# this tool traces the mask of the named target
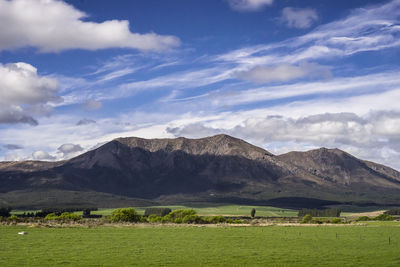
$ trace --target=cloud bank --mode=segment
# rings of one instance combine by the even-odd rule
[[[29,64],[20,62],[18,63],[12,63],[4,65],[0,64],[0,123],[25,123],[33,125],[38,125],[37,121],[31,116],[38,115],[49,114],[51,111],[51,107],[49,104],[62,101],[62,98],[58,94],[58,84],[56,80],[51,78],[40,76],[37,73],[37,69]]]
[[[80,49],[93,50],[109,48],[130,48],[145,51],[165,51],[180,45],[180,41],[177,37],[160,35],[154,33],[140,34],[131,32],[128,20],[110,20],[99,23],[87,21],[88,15],[83,12],[64,2],[55,0],[0,0],[0,50],[6,50],[24,47],[33,47],[37,48],[42,52],[58,52],[71,49]]]

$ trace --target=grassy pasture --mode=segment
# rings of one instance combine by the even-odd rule
[[[200,227],[186,226],[106,227],[86,228],[82,227],[68,228],[29,228],[21,226],[0,226],[0,266],[148,266],[312,266],[400,266],[400,228],[398,224],[389,226],[288,226],[250,227]],[[16,235],[20,231],[28,231],[28,235]]]

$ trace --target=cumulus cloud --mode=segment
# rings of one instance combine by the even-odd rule
[[[248,81],[260,83],[281,82],[285,82],[300,78],[307,77],[320,78],[318,77],[327,78],[331,78],[331,73],[328,67],[323,66],[313,63],[303,63],[298,66],[293,65],[283,64],[275,66],[257,66],[247,71],[243,71],[237,72],[235,76],[240,79]]]
[[[50,103],[56,103],[62,101],[61,97],[57,95],[58,91],[58,85],[57,80],[47,77],[39,76],[36,68],[29,64],[21,62],[17,63],[12,63],[4,65],[0,63],[0,123],[27,123],[33,125],[37,125],[37,121],[31,115],[38,115],[49,114],[51,111]]]
[[[96,122],[95,120],[87,119],[86,118],[84,119],[79,120],[76,124],[78,126],[92,124],[96,123]]]
[[[110,20],[99,23],[87,21],[88,15],[68,4],[62,1],[52,0],[0,0],[0,50],[12,49],[24,47],[35,47],[44,52],[57,52],[70,49],[82,49],[93,50],[118,47],[123,48],[131,48],[146,51],[161,51],[170,49],[179,45],[180,41],[177,37],[160,35],[153,33],[142,34],[136,33],[132,33],[129,28],[129,21],[125,20]]]
[[[167,128],[167,132],[177,137],[182,136],[194,138],[222,133],[226,133],[243,139],[273,151],[278,154],[287,152],[295,149],[302,150],[320,147],[339,148],[351,153],[361,158],[376,161],[400,169],[397,159],[400,155],[400,111],[375,111],[362,116],[350,112],[336,113],[323,113],[297,118],[279,115],[274,116],[242,118],[235,116],[225,118],[231,121],[228,127],[223,125],[218,121],[212,121],[189,123],[171,128]]]
[[[43,160],[47,160],[51,161],[56,159],[57,158],[51,155],[47,152],[43,151],[39,150],[41,151],[34,151],[36,152],[32,153],[32,157],[34,160],[38,160],[42,161]]]
[[[102,106],[102,102],[94,100],[95,99],[88,99],[83,105],[83,107],[87,110],[97,110],[101,108]]]
[[[72,157],[76,155],[80,152],[84,150],[78,143],[78,145],[72,144],[68,143],[70,144],[64,144],[59,147],[58,150],[60,152],[63,154],[63,158],[68,158]]]
[[[287,7],[282,10],[281,21],[291,28],[298,28],[302,29],[309,28],[317,19],[318,21],[318,16],[316,10],[309,8],[299,8]]]
[[[230,6],[233,10],[240,11],[248,11],[248,12],[261,10],[264,7],[272,4],[274,0],[228,0],[228,2]]]

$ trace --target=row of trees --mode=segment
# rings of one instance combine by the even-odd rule
[[[306,215],[310,215],[312,217],[340,217],[341,211],[340,209],[300,209],[298,213],[298,217],[302,218],[303,217]]]
[[[198,224],[221,223],[242,223],[243,221],[239,220],[227,219],[222,216],[218,216],[202,217],[197,214],[194,210],[190,209],[182,209],[171,211],[166,215],[167,209],[161,208],[158,210],[149,210],[145,212],[145,216],[138,215],[136,211],[132,208],[121,208],[113,211],[109,219],[113,222],[139,222],[162,223],[183,223]],[[163,216],[158,216],[161,214],[166,214]]]
[[[10,213],[12,209],[9,207],[0,207],[0,217],[9,217],[10,215]]]
[[[400,208],[393,208],[395,209],[391,209],[385,212],[385,214],[392,215],[400,215]]]

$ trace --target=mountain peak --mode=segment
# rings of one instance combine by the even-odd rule
[[[274,156],[269,152],[256,146],[250,144],[240,139],[224,134],[220,134],[212,136],[196,139],[191,139],[183,137],[158,139],[147,139],[135,137],[118,138],[114,140],[132,148],[139,148],[154,152],[162,150],[169,152],[179,150],[189,154],[200,155],[208,154],[213,155],[223,155],[240,156],[252,159],[261,158],[267,156]]]

